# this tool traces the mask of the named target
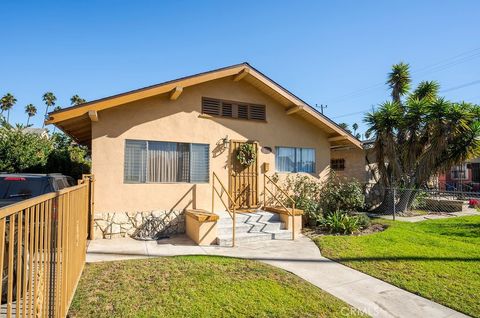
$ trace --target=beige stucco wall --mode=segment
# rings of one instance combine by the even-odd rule
[[[331,152],[331,159],[345,159],[345,169],[342,171],[335,171],[336,175],[340,177],[353,178],[360,182],[364,183],[368,181],[368,177],[367,168],[365,157],[365,151],[361,149],[356,148],[352,148],[333,150]]]
[[[172,101],[165,95],[139,101],[99,112],[99,122],[92,122],[92,171],[95,176],[95,211],[100,212],[125,211],[131,212],[164,209],[180,210],[187,208],[211,209],[211,184],[124,184],[124,151],[126,139],[133,139],[195,143],[208,143],[210,147],[210,172],[215,171],[228,188],[228,149],[218,152],[217,142],[225,136],[233,140],[257,140],[260,147],[269,146],[274,152],[266,154],[259,151],[259,195],[262,191],[261,163],[266,162],[270,163],[270,174],[275,173],[275,146],[311,147],[316,149],[316,178],[328,175],[330,158],[330,145],[323,131],[295,115],[286,115],[285,108],[273,99],[247,83],[242,81],[234,82],[230,77],[186,88],[177,101]],[[202,96],[246,102],[266,105],[267,123],[261,122],[222,118],[201,118],[201,100]],[[216,207],[221,211],[221,203],[217,200]]]

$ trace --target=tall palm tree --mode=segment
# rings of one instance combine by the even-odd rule
[[[17,101],[17,100],[12,94],[8,93],[2,97],[0,101],[1,105],[1,113],[3,116],[3,112],[6,111],[7,111],[7,123],[9,123],[9,117],[10,109],[14,106]]]
[[[71,105],[74,106],[82,104],[86,102],[86,100],[80,97],[80,96],[76,94],[72,96],[70,100],[71,101]]]
[[[415,190],[423,186],[434,175],[464,161],[469,158],[480,155],[480,106],[466,103],[450,102],[438,96],[439,84],[435,82],[421,82],[415,90],[410,93],[410,80],[408,64],[401,63],[393,66],[387,82],[392,90],[392,100],[382,103],[379,108],[366,115],[365,121],[368,126],[367,133],[374,136],[374,147],[380,184],[385,190],[383,202],[377,209],[383,212],[392,208],[393,201],[398,212],[406,211],[412,203],[415,197]],[[402,190],[399,198],[394,200],[390,187],[398,187],[411,190]]]
[[[54,107],[53,111],[55,112],[60,110],[63,108],[61,106],[57,106],[55,107]],[[54,126],[53,131],[54,134],[56,130],[56,126]]]
[[[37,108],[32,104],[29,104],[25,106],[25,112],[26,112],[28,117],[27,118],[27,122],[26,126],[28,127],[29,125],[29,121],[31,117],[35,116],[37,112]]]
[[[398,64],[393,65],[392,70],[389,74],[386,82],[391,89],[391,95],[394,102],[401,103],[401,97],[408,93],[409,89],[410,91],[411,80],[409,68],[409,64],[401,62]]]
[[[42,125],[42,129],[45,125],[45,120],[47,119],[48,111],[49,107],[54,106],[57,99],[55,95],[51,92],[46,92],[43,96],[43,101],[45,102],[46,106],[44,120]]]

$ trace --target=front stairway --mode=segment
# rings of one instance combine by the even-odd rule
[[[279,214],[260,210],[254,212],[242,213],[236,212],[236,225],[235,244],[241,244],[247,242],[253,242],[277,239],[288,240],[292,238],[292,234],[291,231],[285,229],[285,225],[282,221],[281,223]],[[219,212],[219,219],[217,225],[217,244],[221,246],[231,246],[232,244],[233,221],[228,212]]]

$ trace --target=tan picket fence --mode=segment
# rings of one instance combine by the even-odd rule
[[[23,201],[0,209],[0,272],[1,317],[65,317],[73,297],[85,263],[86,250],[89,227],[89,217],[92,208],[91,191],[93,187],[93,176],[85,175],[78,185]]]

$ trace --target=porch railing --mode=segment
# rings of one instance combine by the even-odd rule
[[[214,171],[212,174],[212,213],[216,212],[215,211],[215,192],[220,199],[226,210],[229,214],[232,219],[233,224],[232,229],[232,247],[235,247],[235,243],[236,221],[236,216],[235,201]],[[228,204],[225,203],[223,196],[215,186],[216,181],[218,182],[222,190],[227,196],[228,200]]]
[[[267,191],[271,195],[275,202],[276,201],[292,220],[292,240],[295,240],[295,200],[288,195],[274,180],[269,177],[264,172],[264,183],[263,200],[264,210],[267,204],[266,197]],[[290,209],[279,199],[277,195],[268,188],[268,184],[272,184],[276,190],[283,194],[286,200],[291,202],[292,208]]]
[[[67,313],[85,263],[89,208],[91,203],[89,199],[93,179],[87,176],[80,180],[78,185],[64,189],[54,193],[50,193],[26,200],[0,209],[0,278],[0,294],[2,299],[1,312],[1,317],[65,317]]]

